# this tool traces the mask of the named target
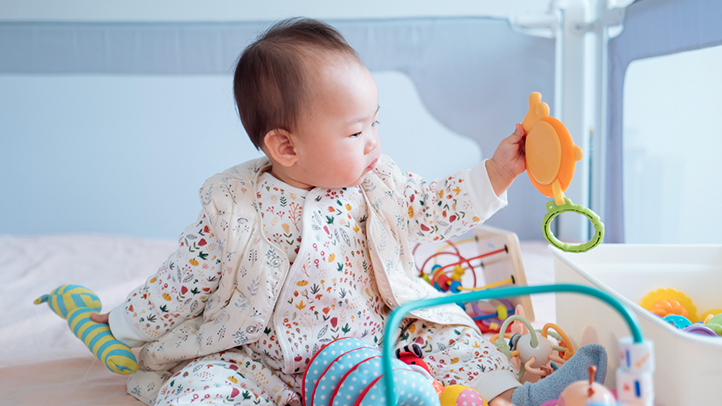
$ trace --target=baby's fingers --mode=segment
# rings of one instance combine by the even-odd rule
[[[514,135],[515,135],[520,138],[526,135],[526,131],[521,123],[517,123],[515,124],[515,128]]]
[[[109,323],[109,313],[102,314],[96,313],[92,313],[90,317],[93,321],[100,323],[107,324]]]

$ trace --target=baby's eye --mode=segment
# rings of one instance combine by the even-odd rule
[[[351,134],[350,137],[355,138],[359,137],[362,133],[363,132],[359,132],[357,133]]]
[[[380,121],[376,120],[372,125],[372,127],[375,127],[380,124]]]

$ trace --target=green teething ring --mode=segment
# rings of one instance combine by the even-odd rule
[[[598,215],[588,208],[578,205],[574,205],[569,198],[564,197],[565,204],[561,205],[556,205],[553,199],[546,204],[547,212],[543,218],[543,224],[542,224],[544,236],[552,245],[561,250],[567,252],[585,252],[597,246],[602,241],[604,234],[604,225]],[[551,229],[552,220],[558,215],[565,212],[573,212],[581,214],[587,217],[592,224],[595,230],[591,240],[585,243],[576,245],[564,243],[557,239],[554,235]]]

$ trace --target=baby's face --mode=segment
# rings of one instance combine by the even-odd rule
[[[308,81],[310,104],[302,108],[295,131],[296,151],[299,157],[297,164],[291,168],[291,175],[298,186],[306,188],[319,187],[334,189],[359,185],[365,174],[373,168],[380,154],[380,147],[377,129],[378,109],[378,91],[373,77],[363,65],[353,60],[343,60],[325,66]]]

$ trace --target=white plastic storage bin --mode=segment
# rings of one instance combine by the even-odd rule
[[[586,253],[566,253],[551,247],[555,260],[555,283],[576,283],[595,287],[613,296],[635,313],[639,319],[644,337],[654,341],[656,362],[654,377],[655,405],[720,405],[719,389],[722,385],[722,337],[707,337],[679,331],[639,305],[640,300],[650,292],[662,288],[671,288],[681,291],[691,298],[697,309],[699,315],[709,310],[722,308],[722,245],[655,245],[603,244]],[[576,346],[594,342],[601,344],[607,349],[609,360],[605,385],[616,389],[615,372],[620,363],[618,348],[618,338],[631,335],[627,324],[611,307],[592,297],[565,293],[556,295],[557,324],[567,333]]]

